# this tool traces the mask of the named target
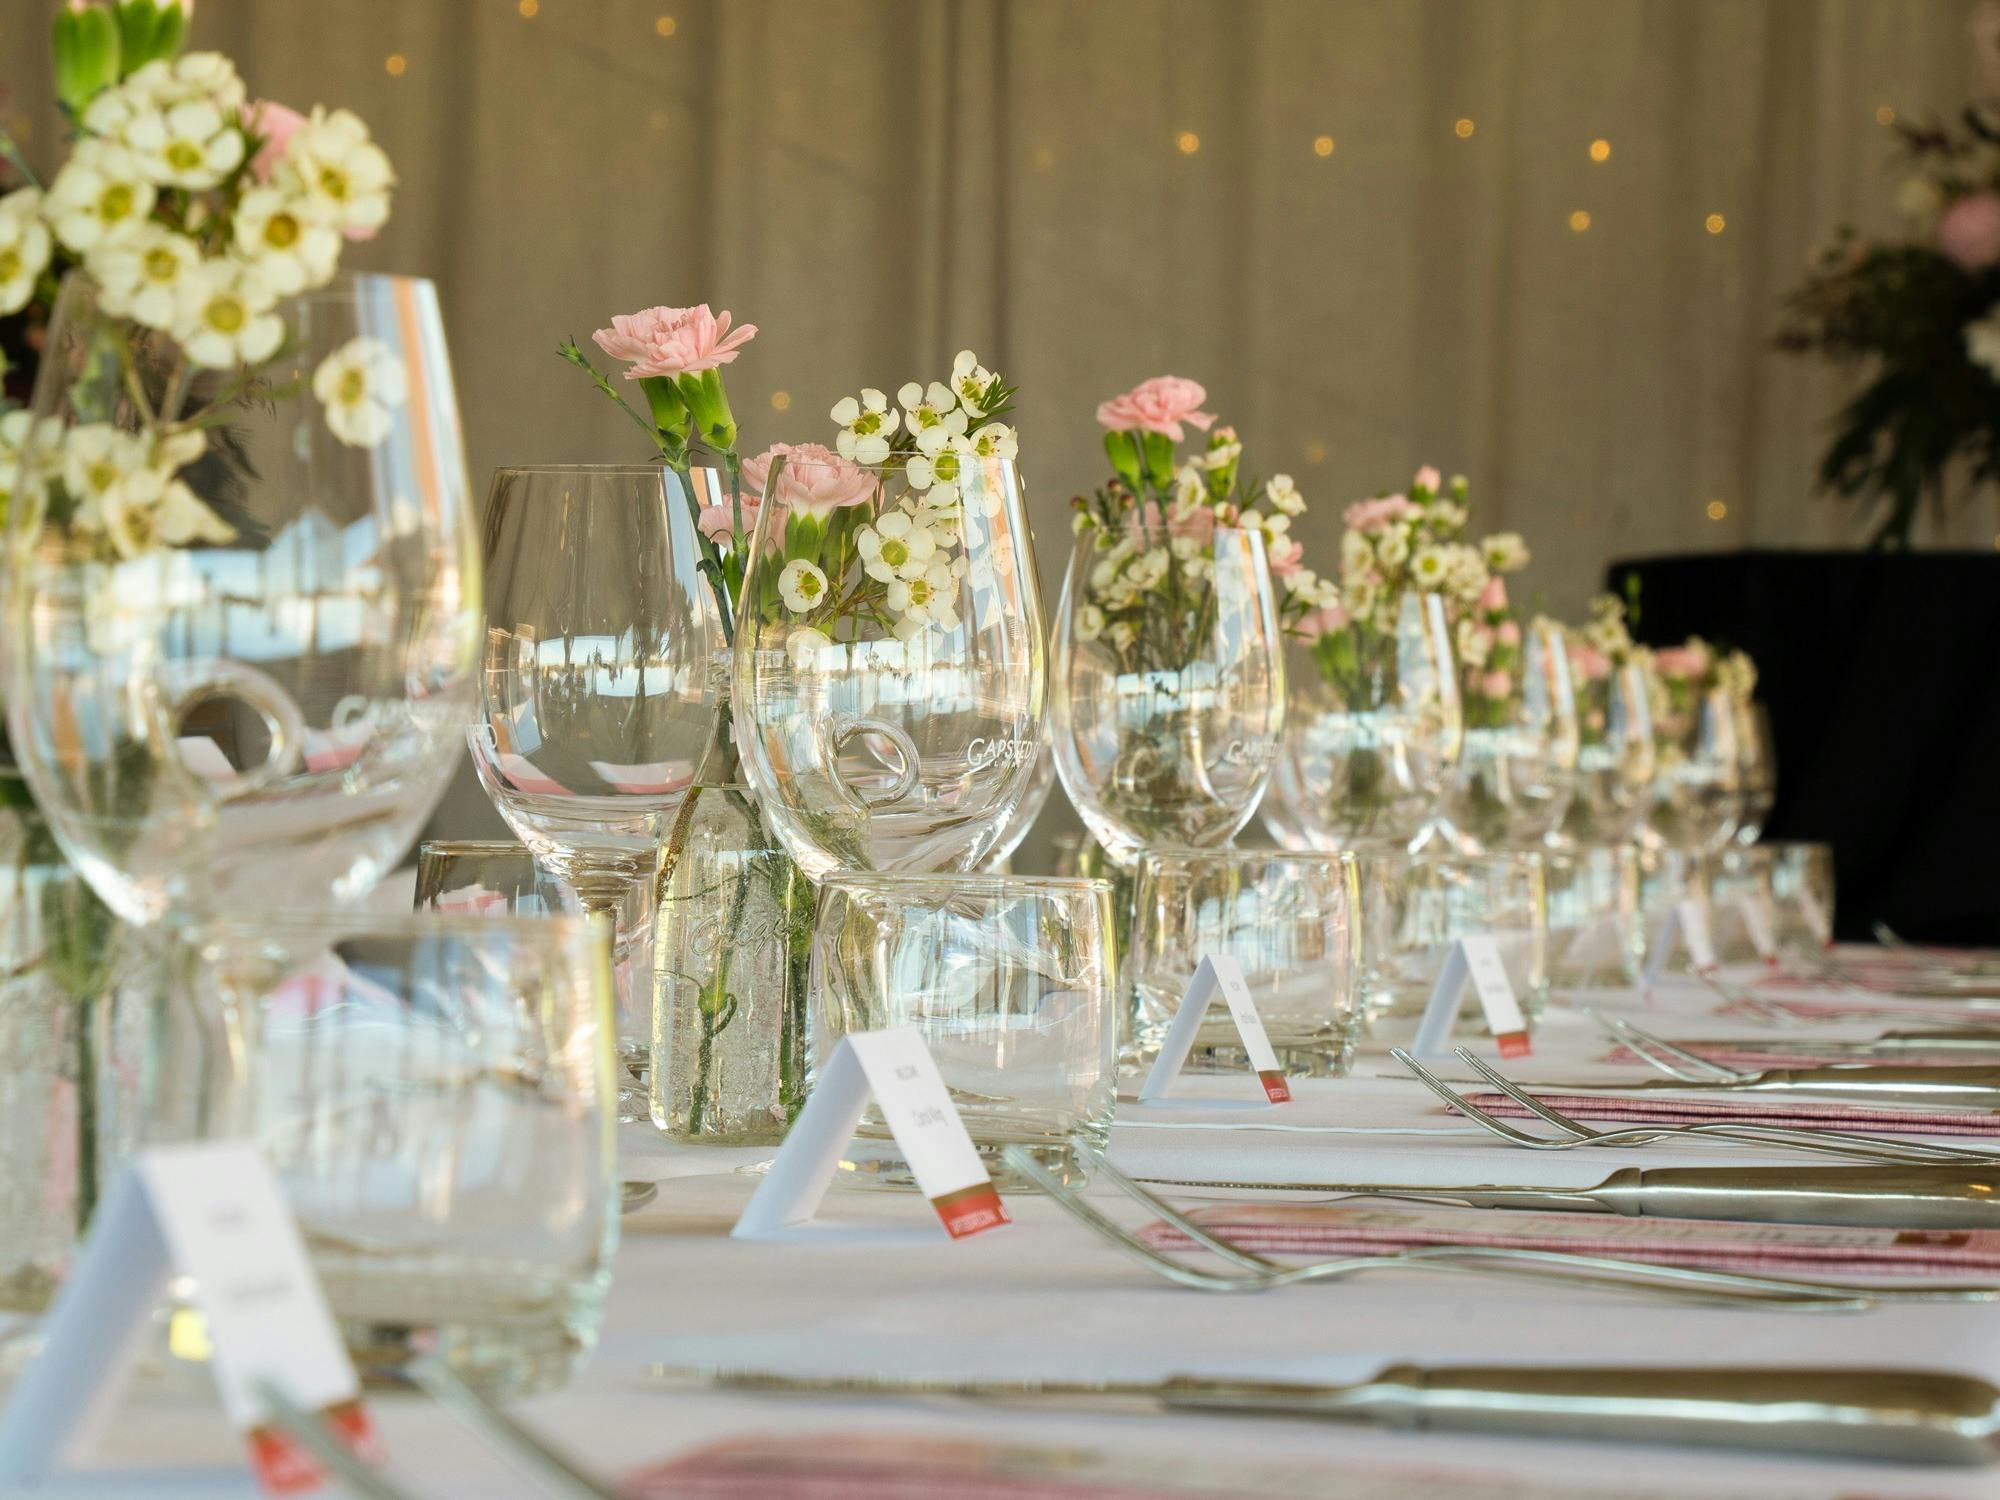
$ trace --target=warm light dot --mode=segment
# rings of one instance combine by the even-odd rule
[[[1885,126],[1893,124],[1896,118],[1896,110],[1890,105],[1885,103],[1877,106],[1874,112],[1874,116],[1878,124]]]
[[[1587,210],[1578,209],[1571,212],[1568,217],[1568,226],[1574,232],[1581,233],[1589,229],[1591,222],[1591,216]]]
[[[1335,150],[1335,140],[1329,135],[1320,135],[1313,141],[1313,149],[1316,155],[1323,158],[1332,156]]]
[[[791,405],[791,397],[789,392],[785,390],[775,390],[769,399],[772,410],[782,412],[788,410]]]
[[[1727,511],[1727,505],[1722,500],[1712,500],[1705,506],[1705,512],[1708,518],[1714,521],[1719,521],[1725,518]]]
[[[524,18],[532,19],[538,14],[540,9],[539,0],[519,0],[518,9],[520,15]]]
[[[392,53],[385,59],[385,70],[391,76],[400,77],[405,73],[407,66],[407,61],[404,55],[400,53]]]
[[[1704,219],[1704,228],[1712,235],[1720,235],[1726,227],[1726,221],[1723,215],[1719,213],[1711,213]]]
[[[657,35],[663,38],[673,37],[677,29],[677,21],[673,16],[664,14],[655,19],[654,28]]]
[[[1177,148],[1183,155],[1193,155],[1200,149],[1200,139],[1194,131],[1182,131],[1177,138]]]
[[[1607,161],[1611,155],[1611,146],[1608,140],[1601,138],[1591,141],[1588,151],[1590,159],[1594,162],[1601,163]]]
[[[1306,462],[1310,464],[1318,464],[1324,462],[1327,457],[1328,450],[1324,442],[1318,439],[1307,439],[1303,446],[1303,455]]]
[[[1459,118],[1453,126],[1455,133],[1459,138],[1464,139],[1472,137],[1475,131],[1475,125],[1473,120],[1469,118]]]

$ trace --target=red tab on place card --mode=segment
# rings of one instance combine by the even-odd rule
[[[329,1477],[318,1461],[285,1432],[273,1426],[259,1425],[247,1433],[251,1470],[264,1494],[275,1496],[309,1494],[326,1486]],[[318,1413],[332,1432],[362,1461],[372,1466],[381,1463],[381,1447],[365,1408],[358,1400],[334,1404]]]
[[[955,1240],[1011,1223],[995,1187],[989,1182],[967,1187],[930,1200],[949,1235]]]
[[[1516,1058],[1529,1055],[1531,1051],[1531,1043],[1529,1035],[1524,1031],[1501,1033],[1496,1038],[1499,1055],[1504,1059]]]
[[[1286,1078],[1282,1071],[1259,1071],[1258,1077],[1270,1102],[1275,1103],[1289,1102],[1292,1098]]]

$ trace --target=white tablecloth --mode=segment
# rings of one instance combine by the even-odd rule
[[[855,1430],[965,1435],[1200,1462],[1295,1467],[1303,1490],[1356,1496],[1501,1495],[1994,1497],[2000,1472],[1853,1464],[1708,1451],[1395,1433],[1311,1422],[1048,1410],[932,1399],[755,1396],[718,1392],[654,1373],[656,1368],[718,1367],[821,1373],[1141,1379],[1186,1372],[1352,1380],[1390,1361],[1689,1365],[1894,1366],[1976,1373],[2000,1384],[2000,1307],[1900,1306],[1859,1314],[1735,1310],[1653,1302],[1615,1293],[1435,1273],[1393,1272],[1251,1296],[1217,1297],[1166,1286],[1030,1195],[1010,1196],[1013,1226],[952,1244],[916,1197],[849,1187],[830,1194],[822,1217],[840,1232],[795,1243],[741,1243],[726,1236],[754,1181],[734,1167],[761,1154],[672,1147],[634,1126],[627,1173],[662,1179],[658,1201],[628,1218],[600,1348],[567,1389],[520,1403],[517,1412],[606,1476],[730,1434]],[[1249,1079],[1184,1078],[1182,1095],[1218,1098],[1240,1084],[1244,1105],[1124,1110],[1112,1156],[1133,1171],[1160,1175],[1428,1181],[1592,1182],[1617,1166],[1770,1159],[1745,1150],[1533,1153],[1489,1144],[1370,1051],[1346,1081],[1305,1081],[1284,1110],[1249,1103]],[[210,1392],[183,1376],[175,1388],[142,1381],[88,1475],[66,1480],[54,1494],[240,1496],[252,1493]],[[434,1406],[391,1394],[372,1398],[396,1474],[430,1496],[530,1497],[540,1492]],[[1606,1045],[1580,1015],[1554,1015],[1538,1033],[1534,1071],[1571,1077]],[[1662,1031],[1772,1038],[1773,1031],[1703,1016],[1708,1001],[1687,990],[1648,1012]]]

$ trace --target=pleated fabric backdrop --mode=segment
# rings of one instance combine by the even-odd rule
[[[1067,549],[1066,499],[1100,475],[1095,401],[1165,370],[1203,380],[1260,472],[1291,471],[1318,509],[1299,527],[1313,565],[1334,566],[1340,506],[1431,463],[1472,476],[1478,521],[1525,531],[1536,553],[1527,592],[1553,610],[1579,611],[1608,558],[1660,551],[1839,542],[1861,534],[1842,510],[1810,493],[1840,378],[1771,352],[1777,300],[1838,224],[1893,229],[1892,111],[1915,120],[1955,111],[1983,83],[1967,0],[588,0],[200,0],[195,42],[234,54],[256,92],[296,105],[347,104],[367,117],[402,175],[392,225],[354,263],[433,276],[441,286],[477,488],[496,463],[637,458],[630,431],[552,350],[639,305],[707,300],[762,330],[729,375],[748,443],[826,436],[825,411],[841,393],[942,371],[964,345],[1023,387],[1018,417],[1050,605]],[[6,110],[38,165],[57,151],[38,4],[17,0],[0,19]],[[1982,500],[1928,540],[1992,547],[1996,511]],[[493,826],[468,776],[439,816],[451,833]]]

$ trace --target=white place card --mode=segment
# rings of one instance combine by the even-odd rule
[[[1801,917],[1810,932],[1827,947],[1834,946],[1834,934],[1830,918],[1810,891],[1800,889],[1795,899]]]
[[[1269,1039],[1238,961],[1229,955],[1206,955],[1190,979],[1155,1060],[1138,1093],[1138,1102],[1150,1104],[1164,1097],[1179,1074],[1218,993],[1225,1003],[1249,1062],[1271,1104],[1290,1102],[1292,1096],[1284,1073]]]
[[[267,1421],[257,1386],[268,1381],[300,1408],[317,1413],[363,1457],[377,1462],[380,1451],[349,1360],[275,1176],[254,1146],[243,1142],[218,1142],[143,1150],[115,1185],[48,1316],[44,1348],[22,1375],[0,1417],[0,1488],[50,1477],[83,1447],[108,1418],[172,1274],[188,1277],[211,1345],[210,1364],[227,1417],[246,1436],[257,1481],[269,1495],[301,1494],[322,1488],[327,1478],[316,1462]]]
[[[1476,994],[1501,1057],[1512,1058],[1528,1055],[1532,1048],[1527,1023],[1506,971],[1496,938],[1488,934],[1458,938],[1447,956],[1411,1047],[1414,1056],[1427,1057],[1447,1054],[1468,984]]]
[[[844,1036],[816,1080],[806,1105],[732,1231],[732,1238],[768,1238],[811,1221],[872,1096],[917,1182],[954,1240],[1011,1222],[919,1030],[901,1027]]]
[[[1753,893],[1746,893],[1738,898],[1737,909],[1750,945],[1758,957],[1767,963],[1777,963],[1778,956],[1765,906],[1762,900]]]
[[[1677,946],[1684,946],[1691,964],[1699,973],[1709,973],[1718,967],[1705,911],[1697,900],[1683,897],[1670,908],[1651,946],[1644,976],[1644,988],[1651,990],[1660,979]]]

